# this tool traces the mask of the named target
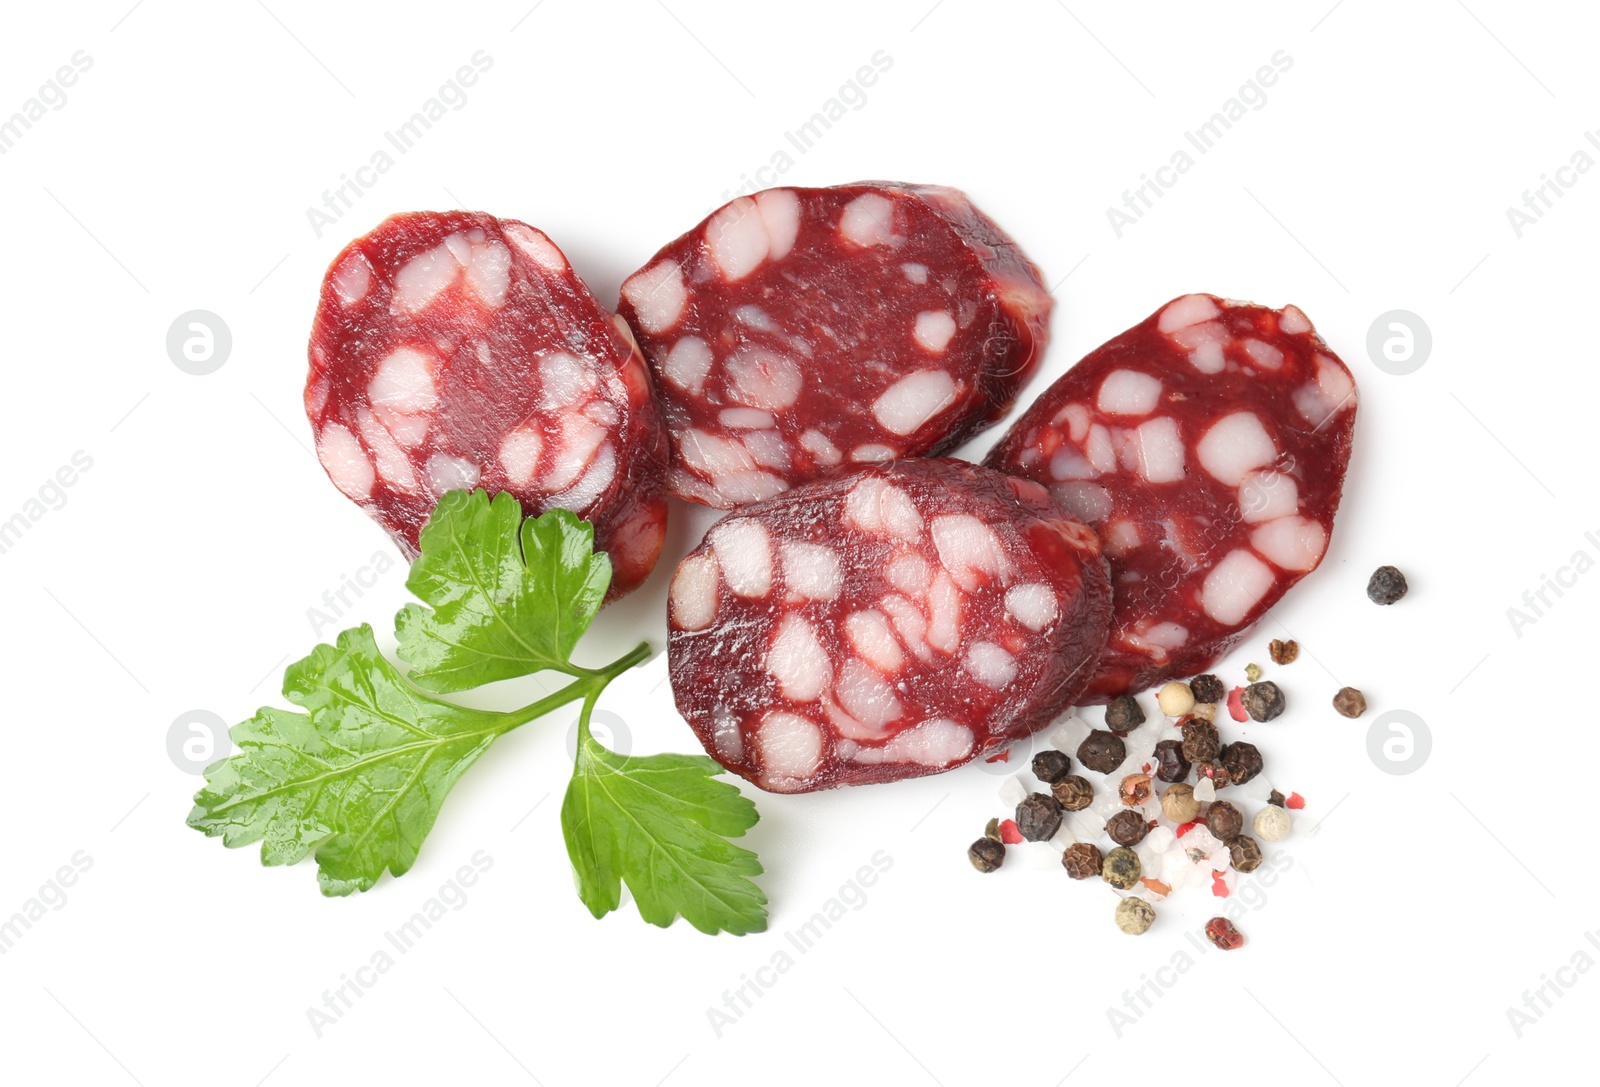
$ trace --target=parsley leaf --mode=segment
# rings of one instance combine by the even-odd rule
[[[591,736],[588,723],[592,701],[585,703],[574,770],[561,810],[562,828],[578,880],[580,898],[597,919],[620,906],[620,882],[626,880],[644,920],[665,928],[681,915],[700,932],[744,934],[766,930],[765,894],[748,878],[763,872],[757,855],[726,840],[741,835],[759,819],[754,804],[733,785],[715,779],[724,769],[709,757],[668,754],[632,758],[609,751]]]
[[[343,895],[372,887],[386,869],[398,877],[410,869],[444,799],[461,774],[504,732],[585,693],[577,683],[516,714],[470,710],[428,696],[411,687],[378,651],[370,625],[341,632],[336,646],[322,645],[285,671],[284,695],[306,713],[265,708],[230,733],[240,753],[207,768],[207,787],[198,793],[188,824],[235,847],[261,840],[264,865],[294,864],[314,852],[324,894]]]
[[[570,665],[570,654],[600,608],[612,575],[608,556],[593,551],[594,527],[561,509],[524,521],[518,500],[501,491],[492,501],[483,490],[446,494],[421,534],[421,553],[410,571],[406,587],[432,608],[410,604],[397,616],[398,656],[412,667],[411,679],[425,690],[455,692],[544,670],[575,672]]]

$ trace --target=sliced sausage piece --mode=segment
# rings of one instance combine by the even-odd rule
[[[1012,240],[958,191],[941,187],[887,183],[862,183],[829,188],[778,188],[735,199],[666,247],[624,283],[619,311],[631,324],[655,375],[674,446],[669,485],[677,496],[718,508],[734,508],[844,467],[946,452],[1003,416],[1043,356],[1051,301],[1038,272]]]
[[[770,791],[799,792],[937,773],[993,752],[1048,723],[1074,701],[1091,672],[1109,630],[1110,588],[1095,534],[1052,504],[1041,486],[952,459],[914,459],[806,484],[730,514],[678,568],[669,595],[669,666],[677,704],[707,749],[722,765]]]
[[[612,598],[638,585],[656,563],[664,537],[666,440],[641,356],[625,323],[599,305],[550,238],[530,226],[476,212],[395,215],[339,254],[326,276],[312,332],[305,401],[320,461],[335,485],[386,529],[409,558],[417,554],[419,532],[442,493],[459,487],[510,491],[530,515],[562,507],[594,523],[598,547],[609,552],[614,568]]]
[[[993,449],[985,464],[1042,482],[1068,511],[1098,529],[1110,564],[1116,608],[1112,636],[1085,699],[1097,703],[1208,670],[1287,590],[1318,565],[1326,552],[1351,450],[1357,398],[1353,377],[1296,306],[1279,311],[1198,294],[1181,297],[1087,356],[1040,396]]]

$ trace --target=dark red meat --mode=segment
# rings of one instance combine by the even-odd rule
[[[1011,239],[955,189],[892,183],[864,183],[821,189],[780,188],[738,198],[666,247],[624,283],[619,312],[629,321],[656,376],[675,453],[668,484],[679,497],[720,508],[734,508],[845,466],[948,451],[1003,416],[1043,355],[1051,301],[1037,271]]]
[[[937,773],[990,753],[1047,724],[1076,699],[1106,639],[1110,614],[1110,587],[1093,531],[1063,514],[1038,485],[954,460],[914,459],[813,482],[731,513],[678,568],[669,597],[669,664],[677,704],[705,746],[724,766],[768,790],[792,793]]]
[[[1204,671],[1233,646],[1286,591],[1319,564],[1327,547],[1351,450],[1357,396],[1352,375],[1293,305],[1280,310],[1189,294],[1089,354],[1046,391],[1003,437],[984,463],[1044,483],[1067,510],[1099,530],[1112,575],[1116,611],[1110,642],[1084,698],[1097,703]]]
[[[418,535],[441,494],[452,489],[477,487],[514,493],[530,515],[562,507],[594,523],[598,547],[609,552],[614,567],[613,598],[641,583],[659,557],[667,517],[663,484],[667,446],[643,362],[626,324],[599,305],[548,236],[524,224],[477,213],[455,212],[396,215],[340,253],[326,276],[312,334],[305,405],[315,433],[318,458],[335,484],[388,531],[408,557],[417,555]]]

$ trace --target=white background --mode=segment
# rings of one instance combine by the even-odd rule
[[[1506,1017],[1599,928],[1591,769],[1597,574],[1586,573],[1518,637],[1505,612],[1582,549],[1600,557],[1593,486],[1595,236],[1600,172],[1584,175],[1519,239],[1505,213],[1599,128],[1593,23],[1571,5],[1452,0],[1171,4],[1035,0],[733,5],[707,1],[382,4],[119,2],[21,6],[0,38],[0,118],[83,49],[94,66],[0,158],[6,382],[0,520],[17,512],[77,450],[94,465],[0,561],[5,673],[0,917],[10,915],[80,849],[93,866],[0,960],[0,1076],[35,1081],[241,1084],[459,1081],[483,1084],[1102,1083],[1153,1074],[1189,1082],[1494,1084],[1543,1080],[1589,1059],[1600,976],[1583,974],[1519,1037]],[[1242,922],[1245,950],[1201,955],[1186,938],[1219,904],[1199,890],[1178,893],[1140,940],[1114,930],[1111,891],[1021,863],[980,878],[962,853],[999,805],[991,766],[891,786],[758,800],[773,931],[744,940],[645,926],[631,909],[595,922],[573,895],[557,821],[569,714],[514,733],[466,776],[411,874],[347,901],[320,898],[312,866],[272,870],[183,826],[198,781],[168,759],[168,725],[195,708],[237,721],[276,696],[282,665],[315,644],[306,610],[389,544],[322,476],[300,408],[307,332],[322,271],[338,248],[394,210],[471,206],[545,228],[607,302],[624,276],[743,183],[878,50],[893,66],[780,180],[811,185],[878,177],[958,185],[1019,239],[1056,288],[1055,343],[1026,400],[1088,350],[1188,290],[1302,307],[1356,373],[1362,396],[1355,458],[1328,560],[1220,670],[1232,681],[1286,629],[1307,652],[1279,678],[1293,706],[1277,723],[1252,729],[1274,782],[1309,799],[1300,833],[1273,849],[1293,862]],[[467,899],[318,1039],[305,1015],[479,849],[494,859]],[[479,49],[494,65],[453,111],[320,238],[305,215]],[[1105,214],[1281,49],[1293,67],[1141,220],[1116,237]],[[718,1038],[706,1015],[880,849],[893,863],[866,898]],[[676,506],[668,556],[645,589],[601,617],[589,650],[598,661],[642,636],[662,642],[665,574],[710,518]],[[606,695],[641,751],[694,750],[656,658]],[[232,355],[212,376],[188,376],[167,358],[167,326],[190,309],[212,310],[232,328]],[[1386,774],[1367,753],[1368,725],[1387,709],[1410,709],[1430,726],[1433,753],[1415,774]],[[1432,355],[1409,377],[1383,373],[1367,353],[1368,326],[1391,309],[1412,310],[1432,329]],[[1195,962],[1119,1039],[1106,1011],[1185,949]],[[345,617],[384,628],[405,595],[398,566]],[[1412,593],[1390,610],[1365,601],[1366,574],[1384,562],[1410,573]],[[1340,684],[1363,687],[1374,710],[1352,723],[1327,707]]]

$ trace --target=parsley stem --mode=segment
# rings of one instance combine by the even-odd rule
[[[580,699],[585,699],[585,706],[580,719],[580,730],[583,736],[588,735],[588,722],[594,703],[606,687],[617,677],[648,659],[651,652],[650,642],[643,642],[615,661],[597,669],[573,668],[574,680],[562,688],[524,708],[505,714],[503,731],[508,731],[541,717],[559,707]]]

